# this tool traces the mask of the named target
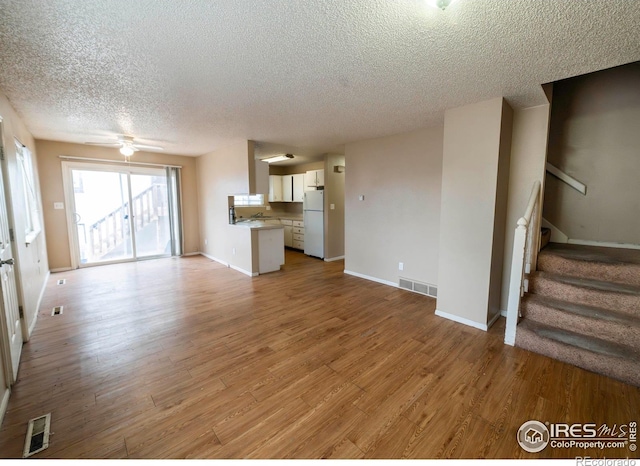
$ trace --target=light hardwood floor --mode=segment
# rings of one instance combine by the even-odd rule
[[[51,411],[53,433],[49,448],[35,457],[86,458],[449,458],[638,457],[628,450],[546,450],[535,455],[524,452],[516,442],[516,430],[527,420],[621,424],[640,420],[640,389],[587,371],[503,344],[503,318],[487,333],[434,316],[436,300],[342,274],[343,262],[326,263],[289,250],[284,270],[252,279],[202,257],[159,260],[91,268],[51,275],[34,335],[24,349],[20,371],[0,433],[0,457],[21,457],[28,419]],[[64,305],[64,315],[51,317],[52,306]],[[60,277],[68,279],[65,285],[55,284]]]

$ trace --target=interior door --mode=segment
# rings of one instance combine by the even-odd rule
[[[4,184],[4,172],[0,169],[0,289],[2,296],[1,304],[3,309],[2,315],[3,347],[6,357],[6,369],[10,385],[16,381],[23,341],[17,291],[16,279],[13,265],[14,261],[12,254]]]

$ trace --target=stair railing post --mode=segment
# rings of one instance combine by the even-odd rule
[[[507,310],[505,337],[505,343],[512,346],[515,344],[516,328],[518,323],[520,302],[522,292],[522,288],[527,237],[527,227],[528,223],[525,218],[520,218],[515,231],[510,280]]]

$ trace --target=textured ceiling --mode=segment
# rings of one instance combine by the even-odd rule
[[[265,155],[271,147],[295,147],[308,154],[335,150],[345,143],[412,130],[442,122],[444,109],[503,95],[517,108],[544,103],[540,84],[640,60],[640,0],[459,0],[445,11],[430,8],[421,0],[7,0],[0,0],[0,90],[5,93],[36,138],[78,142],[119,134],[134,135],[139,142],[164,144],[167,152],[189,155],[201,155],[234,138],[258,140]]]

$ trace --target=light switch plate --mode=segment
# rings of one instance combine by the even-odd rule
[[[62,202],[54,202],[53,205],[54,209],[57,210],[64,210],[64,203]]]
[[[330,204],[330,210],[335,210],[335,204]]]
[[[359,200],[362,201],[364,200],[364,195],[359,195]]]

